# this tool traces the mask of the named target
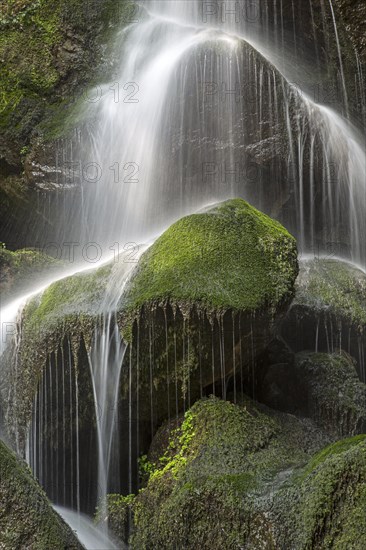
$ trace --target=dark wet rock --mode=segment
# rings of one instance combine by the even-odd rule
[[[205,212],[186,217],[171,226],[142,256],[122,299],[120,318],[122,333],[132,344],[130,359],[133,365],[139,365],[139,380],[133,366],[134,383],[139,385],[139,418],[152,418],[153,425],[158,426],[163,420],[178,413],[208,391],[224,396],[231,379],[235,387],[238,378],[245,387],[251,386],[253,362],[271,340],[279,321],[291,302],[293,285],[297,274],[296,242],[284,228],[240,199],[223,202]],[[130,382],[127,367],[122,376],[122,393],[127,395]]]
[[[341,348],[357,360],[357,369],[361,379],[365,381],[365,359],[364,355],[366,316],[366,274],[355,266],[344,261],[333,259],[314,259],[300,261],[300,273],[296,283],[296,291],[295,298],[281,328],[281,334],[294,352],[306,350],[331,353]]]
[[[27,465],[16,456],[4,443],[0,440],[0,522],[1,526],[0,537],[0,545],[4,548],[30,548],[47,549],[66,548],[76,550],[81,550],[82,546],[78,541],[72,531],[56,513],[52,508],[45,494],[32,475]]]
[[[320,452],[301,470],[295,473],[275,500],[269,519],[275,526],[277,547],[294,550],[334,548],[362,550],[366,544],[366,517],[364,513],[366,502],[365,482],[366,478],[366,444],[364,434],[353,438],[340,441],[328,446]]]
[[[296,355],[296,375],[298,380],[297,397],[298,412],[312,418],[323,429],[338,437],[345,437],[355,435],[366,431],[366,385],[359,381],[354,360],[345,353],[332,355],[302,352]]]
[[[134,528],[130,542],[133,548],[167,548],[183,546],[187,548],[276,548],[273,525],[268,513],[275,493],[291,475],[293,467],[308,460],[308,456],[327,442],[327,438],[309,421],[304,421],[257,406],[246,398],[239,406],[213,397],[197,402],[186,414],[180,426],[171,426],[170,439],[163,454],[152,463],[148,485],[136,497],[131,506],[134,519]]]
[[[270,342],[263,354],[257,358],[256,363],[254,385],[255,396],[257,400],[272,408],[286,412],[295,413],[298,408],[298,403],[299,381],[296,373],[295,364],[295,355],[290,349],[284,340],[278,336]]]

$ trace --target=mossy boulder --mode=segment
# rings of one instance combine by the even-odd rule
[[[274,530],[267,513],[272,501],[271,496],[289,475],[294,467],[307,461],[310,454],[323,446],[327,439],[313,424],[257,406],[247,399],[238,405],[212,397],[197,402],[187,412],[179,427],[171,430],[169,442],[162,456],[151,464],[151,473],[147,486],[139,492],[132,505],[134,528],[130,541],[132,548],[228,548],[275,548]]]
[[[130,351],[124,355],[126,363],[131,362],[131,368],[123,368],[121,376],[121,401],[131,400],[138,413],[139,419],[149,426],[144,432],[148,441],[164,419],[175,416],[208,391],[225,397],[229,381],[234,379],[234,387],[245,386],[251,386],[253,373],[252,365],[255,358],[270,341],[281,317],[287,310],[294,293],[294,284],[298,271],[296,241],[282,226],[240,199],[233,199],[217,205],[207,211],[184,218],[171,226],[142,256],[118,305],[116,318],[123,337],[130,345]],[[8,368],[2,384],[2,393],[8,396],[6,417],[10,426],[26,426],[30,418],[33,399],[48,356],[62,347],[65,336],[70,340],[73,354],[77,356],[80,345],[90,352],[95,327],[104,312],[102,305],[109,285],[118,285],[118,276],[113,280],[113,274],[125,265],[122,260],[113,265],[58,281],[28,303],[24,310],[17,376]],[[129,397],[130,382],[137,391]],[[89,363],[78,367],[89,372]],[[22,396],[21,400],[12,400],[13,395]],[[24,441],[25,433],[19,440]]]
[[[275,312],[292,299],[295,281],[298,271],[296,241],[285,228],[241,199],[232,199],[219,204],[201,213],[190,215],[173,224],[142,256],[124,299],[124,308],[134,310],[147,304],[171,303],[184,307],[193,304],[211,312],[234,310],[252,313],[268,310]]]
[[[294,475],[290,483],[280,494],[276,502],[272,516],[277,530],[276,536],[279,548],[290,548],[296,550],[333,548],[339,550],[362,550],[366,545],[366,435],[359,436],[334,443],[317,454],[304,469]]]
[[[204,211],[186,217],[173,224],[142,256],[123,296],[120,308],[122,333],[131,344],[131,358],[133,365],[138,365],[139,375],[132,383],[139,385],[139,418],[152,418],[155,430],[165,418],[173,417],[189,407],[195,400],[208,392],[225,397],[229,381],[233,379],[235,388],[252,386],[253,380],[253,362],[272,338],[280,319],[287,310],[293,296],[295,280],[298,272],[296,242],[283,226],[257,210],[241,199],[233,199],[218,204]],[[127,368],[122,375],[122,390],[127,397],[129,385]]]
[[[78,550],[83,548],[71,530],[55,512],[43,491],[33,477],[27,465],[20,460],[4,443],[0,440],[0,523],[1,527],[0,534],[0,547],[5,548],[36,548],[41,550],[58,549],[65,548]]]
[[[351,436],[366,431],[366,385],[359,381],[356,370],[354,361],[344,353],[330,354],[302,352],[296,355],[296,374],[298,382],[298,400],[299,412],[314,419],[321,427],[339,437]]]
[[[28,426],[37,389],[49,359],[53,356],[54,369],[59,363],[55,359],[58,353],[64,354],[65,342],[69,346],[73,356],[73,363],[78,364],[80,354],[85,362],[80,364],[80,376],[90,377],[86,354],[90,349],[92,338],[101,312],[100,308],[106,293],[107,284],[113,266],[109,264],[100,268],[64,278],[52,284],[42,293],[32,298],[24,308],[19,328],[23,337],[15,350],[15,342],[8,345],[2,358],[2,378],[0,382],[0,389],[3,400],[5,421],[9,437],[18,444],[17,452],[23,452]],[[17,368],[15,368],[15,351],[17,355]]]
[[[299,276],[296,283],[296,295],[293,306],[300,306],[313,309],[320,314],[326,310],[336,317],[346,319],[361,331],[366,324],[366,274],[354,265],[337,259],[313,259],[313,260],[301,260]]]
[[[347,262],[335,259],[313,259],[300,261],[300,272],[296,284],[296,291],[295,298],[283,324],[281,330],[282,335],[294,351],[309,350],[323,352],[333,352],[341,348],[357,359],[359,376],[365,381],[365,359],[364,354],[366,318],[366,274],[355,266]]]

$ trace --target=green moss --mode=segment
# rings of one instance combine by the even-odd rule
[[[309,463],[304,471],[304,475],[308,475],[320,465],[332,456],[346,452],[354,446],[366,440],[366,434],[360,434],[360,435],[338,441],[328,446],[315,455]]]
[[[188,468],[192,471],[197,469],[197,458],[199,463],[198,475],[214,475],[217,468],[220,475],[227,470],[229,473],[236,470],[238,455],[245,456],[249,451],[253,452],[264,447],[279,427],[275,421],[256,411],[254,415],[245,408],[239,407],[231,403],[213,398],[199,401],[186,413],[181,427],[174,431],[165,455],[159,461],[163,469],[157,468],[150,479],[169,472],[175,477],[179,477],[183,470]],[[218,461],[215,457],[222,454],[222,460]],[[226,456],[226,450],[231,448],[232,452]]]
[[[197,402],[186,413],[180,427],[173,429],[165,452],[158,460],[154,459],[154,468],[146,488],[137,495],[134,505],[134,531],[131,538],[132,548],[236,548],[240,547],[257,548],[275,548],[271,523],[267,518],[259,501],[277,484],[276,479],[280,472],[304,462],[307,456],[305,448],[310,451],[309,436],[302,422],[288,415],[278,415],[268,410],[263,410],[246,399],[240,406],[211,397]]]
[[[113,266],[109,264],[91,272],[82,273],[62,279],[50,285],[41,295],[36,297],[29,302],[25,308],[24,313],[25,324],[31,331],[36,325],[42,333],[46,329],[49,333],[57,326],[59,322],[63,323],[68,316],[76,317],[89,314],[95,315],[99,313],[99,307],[104,296],[107,284],[107,281]]]
[[[105,45],[119,26],[128,23],[128,15],[131,10],[131,0],[113,0],[85,2],[81,0],[67,0],[56,3],[52,0],[32,0],[27,2],[7,0],[1,5],[0,18],[0,58],[2,62],[0,73],[0,103],[1,127],[6,131],[4,136],[9,146],[13,139],[21,147],[28,145],[31,134],[38,126],[38,132],[44,133],[47,139],[59,137],[68,131],[73,110],[70,107],[70,117],[64,117],[66,104],[73,104],[75,95],[81,96],[82,89],[96,79],[101,80],[101,74],[107,67],[102,68]]]
[[[13,2],[8,3],[7,14],[0,19],[1,36],[0,41],[0,56],[6,59],[6,63],[2,65],[2,73],[0,93],[1,97],[0,112],[7,114],[15,109],[23,97],[27,98],[47,95],[53,88],[59,78],[57,70],[53,62],[53,49],[61,42],[60,25],[60,8],[55,6],[52,2],[46,0],[34,2],[18,11],[14,10]]]
[[[173,224],[143,255],[126,297],[126,309],[135,309],[149,302],[195,303],[207,309],[224,310],[231,308],[235,310],[253,311],[268,307],[275,307],[292,297],[293,284],[297,274],[297,256],[295,239],[278,223],[260,212],[241,199],[225,201],[205,213],[188,216]]]
[[[0,522],[1,526],[0,537],[0,547],[5,548],[36,548],[40,550],[48,550],[52,548],[82,549],[72,532],[53,510],[45,494],[33,477],[28,467],[17,458],[14,453],[7,448],[4,443],[0,440]]]
[[[292,549],[313,549],[334,548],[338,550],[359,549],[365,548],[366,542],[366,516],[364,512],[366,504],[366,451],[365,436],[359,436],[329,446],[313,458],[302,474],[293,479],[291,487],[284,490],[279,499],[277,506],[280,510],[279,539],[286,542]]]
[[[366,323],[366,277],[365,273],[349,263],[338,260],[328,259],[319,260],[303,261],[301,267],[294,304],[304,307],[308,307],[319,312],[325,311],[339,318],[344,319],[355,325],[361,332]]]

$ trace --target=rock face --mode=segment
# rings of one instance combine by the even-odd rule
[[[300,273],[296,283],[296,295],[290,310],[281,328],[281,333],[294,351],[309,350],[324,352],[333,352],[338,349],[343,349],[357,360],[359,376],[365,381],[364,332],[366,324],[366,274],[356,267],[346,262],[332,259],[301,260],[300,267]]]
[[[331,355],[302,352],[296,355],[296,375],[299,382],[298,387],[298,396],[299,412],[314,419],[321,428],[339,437],[351,436],[366,431],[366,385],[359,381],[355,366],[355,362],[344,354],[335,354]]]
[[[42,550],[47,550],[51,548],[81,550],[82,546],[77,540],[71,530],[56,513],[52,508],[43,491],[34,479],[26,464],[19,460],[12,451],[8,449],[4,443],[0,440],[0,467],[1,471],[0,480],[0,544],[2,548],[36,548]]]
[[[366,521],[364,511],[366,503],[365,481],[366,447],[365,435],[340,441],[324,449],[314,457],[298,476],[294,476],[289,487],[280,494],[274,507],[276,522],[279,548],[290,548],[295,550],[307,548],[319,550],[325,548],[337,548],[341,549],[352,548],[359,550],[364,549],[366,542]]]
[[[350,2],[350,0],[335,0],[335,4],[337,7],[343,23],[351,39],[353,46],[358,53],[363,63],[365,62],[366,58],[366,6],[362,0],[357,0],[354,2]]]
[[[80,141],[78,130],[82,123],[80,114],[88,101],[87,91],[93,86],[95,81],[102,82],[111,74],[116,60],[110,47],[110,39],[116,29],[129,24],[136,13],[135,6],[130,0],[89,0],[66,0],[57,5],[51,0],[3,0],[0,9],[0,56],[2,68],[0,87],[0,234],[0,239],[13,249],[47,244],[52,241],[59,242],[61,233],[65,242],[72,241],[79,228],[71,237],[62,231],[80,218],[81,194],[74,172],[71,151],[75,153]],[[63,193],[66,189],[69,195],[69,213],[63,221],[61,213],[65,199]]]
[[[229,381],[247,386],[252,382],[252,365],[257,354],[261,353],[272,338],[279,320],[288,307],[293,295],[293,287],[297,272],[296,244],[294,238],[281,226],[239,198],[221,203],[205,212],[186,217],[171,226],[142,256],[120,305],[122,332],[131,343],[133,365],[139,365],[140,417],[151,417],[150,401],[151,381],[154,389],[154,423],[157,427],[165,417],[176,414],[208,390],[219,395],[225,395]],[[122,382],[123,391],[128,392],[128,379]]]
[[[0,141],[0,158],[9,166],[19,170],[22,165],[21,155],[28,153],[31,137],[36,134],[35,128],[42,123],[44,131],[51,119],[53,127],[63,126],[64,118],[63,107],[75,97],[82,96],[84,86],[91,82],[91,66],[102,74],[108,53],[107,45],[110,32],[125,19],[127,24],[130,4],[129,0],[116,3],[110,0],[102,3],[68,0],[57,6],[51,1],[46,0],[41,3],[36,1],[4,2],[0,16],[1,35],[0,42],[0,55],[3,61],[3,75],[1,86],[2,137]]]
[[[150,477],[147,485],[129,505],[134,516],[134,530],[130,542],[133,548],[225,548],[232,549],[240,547],[255,548],[277,548],[273,521],[268,515],[274,495],[284,480],[290,476],[292,468],[303,461],[328,439],[310,422],[255,406],[248,399],[238,406],[212,397],[197,402],[185,415],[179,426],[172,425],[166,447],[161,446],[161,456],[150,465]]]
[[[154,548],[250,548],[302,550],[306,548],[364,548],[366,541],[365,517],[362,511],[365,505],[365,434],[330,444],[326,435],[311,422],[255,405],[247,399],[237,406],[212,397],[197,402],[180,421],[164,425],[153,440],[150,464],[145,458],[144,469],[150,473],[147,485],[135,496],[121,497],[110,495],[110,516],[123,519],[124,530],[114,531],[126,540],[126,518],[128,514],[134,519],[129,541],[131,548],[141,549]]]

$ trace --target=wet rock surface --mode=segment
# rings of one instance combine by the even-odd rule
[[[1,526],[0,543],[3,548],[37,548],[41,549],[54,548],[68,548],[74,550],[81,550],[82,546],[78,541],[72,531],[56,513],[52,508],[50,503],[42,489],[33,477],[27,465],[0,441],[0,466],[1,470],[0,483],[0,522]]]

